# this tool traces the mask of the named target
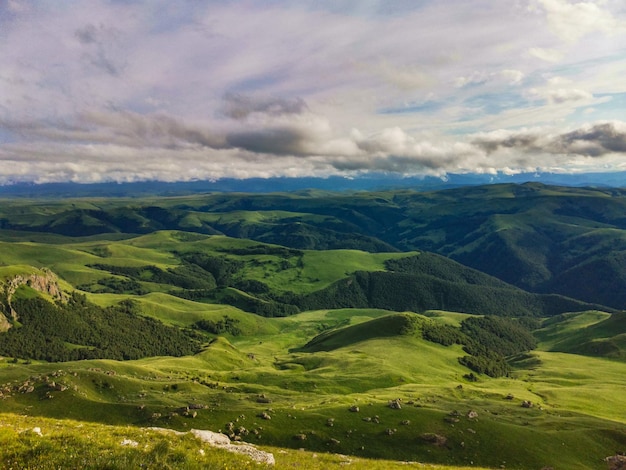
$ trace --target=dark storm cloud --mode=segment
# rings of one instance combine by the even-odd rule
[[[259,153],[279,155],[301,155],[308,154],[305,145],[309,137],[304,130],[295,128],[285,127],[246,132],[238,132],[232,133],[225,138],[230,146],[250,151],[255,153]]]
[[[600,157],[608,154],[619,153],[626,153],[626,124],[622,122],[606,122],[583,127],[569,132],[554,135],[546,133],[540,130],[517,132],[512,131],[508,132],[497,131],[492,133],[482,135],[472,140],[471,143],[489,154],[502,149],[510,149],[527,154],[532,153],[543,153],[569,155],[575,155],[587,157]]]
[[[565,148],[571,148],[581,144],[587,146],[591,149],[595,149],[598,153],[591,156],[599,156],[608,153],[626,153],[626,126],[619,126],[615,123],[603,123],[597,124],[588,129],[580,129],[569,133],[563,134],[560,138],[561,144]]]

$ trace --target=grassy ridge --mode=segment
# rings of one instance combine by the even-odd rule
[[[567,352],[589,356],[603,357],[622,361],[626,361],[626,314],[622,313],[609,314],[594,311],[580,314],[571,314],[558,316],[546,322],[544,328],[537,332],[537,336],[542,340],[543,348],[549,351]]]

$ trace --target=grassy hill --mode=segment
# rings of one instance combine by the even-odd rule
[[[610,358],[615,360],[626,361],[626,314],[622,313],[609,314],[594,311],[577,314],[566,314],[555,317],[544,323],[544,327],[535,334],[542,340],[544,350],[564,352],[589,356]]]
[[[559,187],[527,182],[521,185],[509,184],[469,187],[429,192],[399,191],[351,193],[308,192],[273,194],[214,194],[158,198],[116,199],[4,200],[0,212],[0,240],[62,241],[58,235],[124,237],[128,234],[146,234],[161,230],[174,230],[212,235],[218,234],[282,245],[301,250],[356,249],[369,252],[426,251],[438,253],[524,289],[535,292],[558,294],[620,309],[626,304],[626,275],[623,269],[626,250],[626,193],[621,189]]]
[[[148,428],[156,427],[185,432],[191,429],[217,430],[275,453],[277,468],[341,468],[393,468],[413,461],[440,468],[597,469],[606,465],[602,459],[626,448],[624,409],[626,318],[618,309],[599,305],[599,299],[619,308],[621,283],[622,192],[531,185],[492,186],[427,193],[409,191],[349,194],[313,192],[266,195],[199,195],[171,198],[11,201],[0,206],[0,306],[9,331],[0,334],[0,346],[10,340],[15,348],[0,353],[0,460],[18,467],[51,468],[70,466],[125,468],[139,462],[158,468],[246,468],[251,460],[208,447],[189,434],[165,436]],[[482,264],[484,273],[453,260]],[[34,355],[39,346],[58,356]],[[524,291],[512,282],[538,292]]]
[[[39,425],[44,435],[74,435],[77,425],[84,435],[107,431],[112,437],[97,445],[113,448],[114,462],[125,462],[132,451],[115,443],[127,438],[141,443],[147,458],[182,459],[201,445],[186,437],[183,451],[176,440],[159,457],[151,453],[159,439],[142,429],[151,425],[184,431],[193,428],[229,432],[229,422],[248,431],[241,438],[267,448],[294,448],[286,454],[274,452],[285,468],[297,461],[309,466],[309,459],[320,458],[320,465],[339,465],[345,455],[366,467],[370,458],[429,462],[441,464],[532,469],[550,466],[577,469],[599,468],[604,458],[622,447],[625,437],[623,416],[614,412],[625,407],[623,394],[613,392],[624,386],[624,363],[602,359],[541,351],[532,353],[532,359],[517,360],[518,369],[510,376],[494,380],[483,375],[474,383],[463,378],[467,370],[459,364],[460,346],[442,346],[407,332],[407,316],[378,310],[335,310],[310,312],[271,321],[282,334],[270,332],[218,338],[201,353],[183,358],[161,357],[121,362],[100,360],[53,364],[0,361],[0,390],[4,390],[3,412],[23,415],[24,409],[31,418],[3,415],[4,422],[25,430]],[[42,458],[60,447],[56,438],[32,455],[25,450],[37,436],[6,430],[3,436],[11,444],[2,451],[22,446],[15,458]],[[421,317],[420,322],[456,323],[458,316],[439,312],[439,316]],[[85,442],[75,437],[62,446],[85,454]],[[49,422],[44,417],[82,421]],[[532,409],[520,406],[524,400],[534,403]],[[131,428],[102,428],[90,423]],[[299,447],[319,455],[297,453]],[[392,402],[400,403],[400,410],[389,407]],[[190,405],[195,417],[184,413]],[[477,412],[477,417],[467,417],[470,410]],[[382,469],[393,464],[379,461]],[[19,392],[30,386],[33,392]],[[230,459],[219,452],[217,458]],[[51,460],[64,462],[60,456]]]

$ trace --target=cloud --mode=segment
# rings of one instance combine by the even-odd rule
[[[546,97],[549,104],[559,104],[567,102],[578,101],[585,101],[590,100],[594,97],[592,94],[584,90],[576,89],[567,89],[559,88],[561,89],[551,90],[546,93]]]
[[[121,145],[131,148],[146,147],[157,147],[174,148],[192,145],[214,148],[223,148],[226,140],[221,136],[210,131],[203,126],[190,124],[167,115],[143,115],[127,111],[117,111],[100,112],[92,111],[82,113],[74,122],[56,121],[44,121],[40,122],[0,120],[0,126],[29,138],[41,138],[53,141],[71,143],[76,142]]]
[[[610,34],[623,34],[626,30],[626,23],[616,17],[609,11],[603,8],[597,3],[586,1],[571,3],[566,0],[539,0],[538,2],[544,10],[547,18],[548,24],[552,31],[564,40],[573,42],[588,34],[595,32],[600,32]]]
[[[626,123],[619,121],[587,125],[569,132],[553,134],[540,129],[521,131],[497,131],[480,135],[472,140],[472,144],[484,150],[488,155],[504,149],[513,150],[527,154],[548,154],[566,156],[593,157],[601,157],[613,154],[619,154],[623,157],[626,152]]]
[[[561,168],[577,165],[615,164],[607,148],[620,149],[614,140],[591,140],[580,120],[592,117],[576,111],[583,105],[596,107],[593,119],[612,119],[622,111],[619,96],[626,93],[623,77],[623,41],[607,39],[606,34],[619,35],[625,18],[617,0],[598,1],[530,0],[536,11],[529,11],[527,2],[496,2],[489,0],[466,0],[404,2],[402,10],[347,6],[337,7],[335,2],[183,2],[175,6],[164,0],[145,2],[100,0],[56,3],[9,0],[0,3],[0,87],[9,91],[0,95],[0,179],[92,181],[96,180],[181,179],[283,175],[357,174],[369,171],[422,173],[515,171],[545,165]],[[545,123],[561,126],[548,130],[533,128]],[[592,162],[585,155],[601,155]]]
[[[454,86],[458,88],[474,85],[481,85],[490,82],[495,83],[502,82],[508,85],[519,85],[526,75],[522,71],[513,69],[506,69],[496,72],[487,73],[485,72],[475,71],[466,76],[457,77],[454,81]]]
[[[229,117],[235,119],[244,119],[253,113],[267,114],[272,116],[276,116],[294,114],[301,114],[309,110],[306,102],[301,98],[265,98],[235,93],[226,93],[224,96],[224,114]]]
[[[532,56],[540,59],[547,62],[553,62],[553,63],[561,61],[565,55],[563,53],[557,50],[553,49],[548,49],[536,47],[528,48],[528,53]]]

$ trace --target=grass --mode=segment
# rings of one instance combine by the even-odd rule
[[[12,469],[103,468],[124,470],[130,468],[153,468],[220,469],[271,468],[252,461],[247,457],[205,444],[190,434],[178,435],[152,430],[126,426],[111,426],[73,421],[25,417],[6,413],[0,415],[0,459],[3,463],[3,468]],[[349,457],[335,453],[318,453],[263,446],[261,450],[273,453],[277,464],[271,467],[279,470],[293,468],[321,469],[344,468],[347,464],[351,468],[359,469],[418,468],[426,470],[463,470],[469,467],[455,467],[414,464]],[[481,466],[471,468],[480,470]]]
[[[538,332],[539,350],[515,359],[515,369],[509,378],[468,380],[458,358],[465,354],[458,345],[446,347],[423,340],[410,326],[427,319],[457,326],[467,314],[431,310],[420,315],[373,309],[316,310],[284,318],[262,318],[229,306],[191,302],[158,291],[168,286],[153,285],[150,294],[134,297],[144,313],[168,324],[185,327],[199,320],[219,320],[226,315],[237,320],[242,334],[217,337],[198,354],[182,358],[156,357],[133,361],[85,361],[59,364],[15,362],[9,358],[0,358],[0,405],[0,461],[16,468],[130,468],[139,462],[155,468],[244,468],[250,461],[206,447],[189,436],[166,438],[145,428],[156,426],[182,430],[197,428],[224,431],[228,422],[245,421],[247,428],[259,431],[246,437],[277,455],[277,468],[340,468],[350,461],[350,468],[394,468],[402,460],[433,464],[534,469],[542,468],[595,469],[602,466],[602,458],[624,448],[626,418],[618,411],[625,409],[626,366],[620,356],[596,357],[580,345],[609,342],[623,352],[624,316],[594,311],[562,315],[546,321]],[[92,282],[107,274],[85,266],[95,262],[131,266],[154,264],[164,269],[178,265],[172,251],[200,251],[220,256],[259,244],[252,241],[171,231],[164,231],[123,240],[88,239],[0,243],[0,278],[34,272],[45,265],[71,283]],[[322,287],[356,270],[384,270],[384,260],[413,254],[371,254],[354,250],[292,252],[288,255],[244,255],[243,277],[263,281],[276,290],[288,288],[303,294]],[[116,294],[88,294],[89,300],[106,307],[130,296]],[[446,445],[433,445],[420,436],[431,433],[446,437]],[[183,415],[180,410],[192,403],[202,405],[194,419]],[[141,443],[137,448],[119,445],[124,438]],[[389,401],[401,398],[402,409],[390,409]],[[270,214],[255,214],[254,221],[268,222]],[[467,419],[468,410],[478,411],[478,419]],[[50,385],[51,380],[68,388],[60,391]],[[529,409],[520,406],[525,399],[535,405]],[[41,426],[43,437],[31,431]],[[449,416],[456,409],[460,417]]]
[[[603,312],[591,311],[577,314],[561,315],[545,322],[543,328],[535,333],[541,342],[540,346],[542,350],[551,351],[577,353],[588,356],[604,357],[616,360],[626,361],[626,313],[617,313],[610,315]]]
[[[543,468],[594,469],[625,442],[624,417],[614,411],[626,408],[626,398],[616,391],[626,386],[624,365],[618,362],[546,351],[535,351],[511,377],[498,379],[483,377],[477,382],[467,382],[462,376],[468,372],[456,360],[463,353],[458,346],[443,347],[410,334],[392,335],[384,328],[401,331],[405,315],[370,309],[345,309],[336,311],[316,311],[268,321],[273,329],[236,337],[220,337],[199,354],[185,358],[159,357],[126,362],[106,361],[85,361],[61,364],[12,364],[9,360],[0,361],[0,376],[5,383],[19,386],[35,377],[49,377],[58,370],[63,371],[55,380],[68,386],[66,392],[52,392],[54,399],[45,399],[49,387],[41,380],[34,379],[34,393],[14,393],[2,402],[4,411],[33,417],[30,426],[40,426],[45,417],[79,420],[69,426],[120,426],[130,424],[139,428],[155,426],[185,430],[191,427],[216,431],[244,416],[246,428],[259,430],[260,438],[248,436],[257,445],[282,449],[275,455],[287,467],[295,463],[310,468],[339,465],[347,459],[366,467],[377,464],[365,459],[382,459],[380,469],[393,466],[389,459],[427,462],[444,465],[474,465],[526,469]],[[351,340],[330,350],[311,353],[297,350],[323,331],[350,336]],[[447,444],[441,448],[428,443],[419,437],[428,432],[447,437]],[[183,417],[179,410],[190,403],[203,404],[195,419]],[[459,315],[440,311],[431,320],[455,323]],[[402,410],[389,409],[389,400],[402,398]],[[452,410],[460,411],[459,422],[445,422]],[[478,419],[469,419],[464,415],[471,409],[480,413]],[[535,406],[529,410],[521,407],[522,400],[530,400]],[[259,416],[267,411],[273,419],[266,421]],[[360,408],[359,412],[348,411],[353,404]],[[305,434],[305,441],[294,438]]]

